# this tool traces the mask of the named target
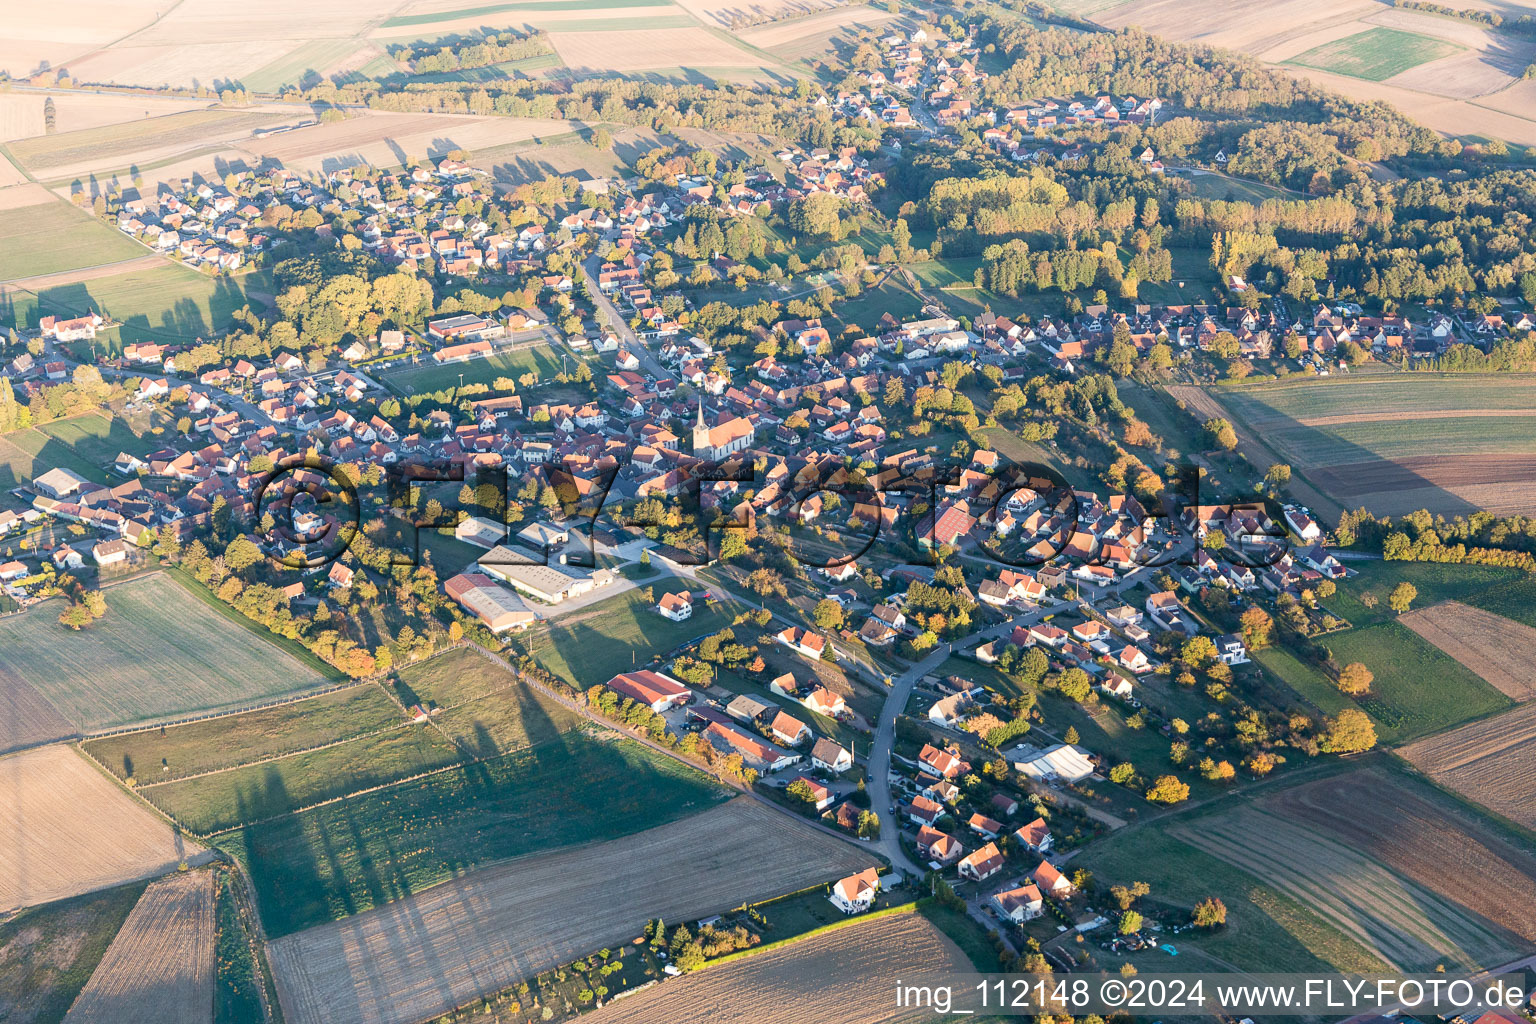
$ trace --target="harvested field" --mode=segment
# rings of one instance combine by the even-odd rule
[[[550,41],[567,67],[576,70],[609,70],[621,72],[677,67],[748,67],[761,65],[760,59],[701,28],[662,28],[621,31],[550,32]]]
[[[346,921],[306,931],[270,943],[285,1018],[296,1024],[411,1024],[503,988],[606,944],[617,944],[639,933],[649,918],[692,919],[838,877],[874,863],[865,852],[743,796],[724,806],[623,839],[491,866]],[[656,866],[673,860],[686,850],[687,871],[655,871]],[[958,960],[957,950],[933,940]]]
[[[0,759],[0,807],[5,809],[6,827],[0,837],[0,913],[164,873],[204,851],[177,838],[170,826],[123,791],[68,746],[57,745],[31,750]]]
[[[147,1024],[174,1021],[178,1024],[211,1024],[213,1017],[215,934],[213,871],[190,871],[171,875],[149,885],[65,1019],[65,1024]]]
[[[1525,701],[1536,697],[1536,630],[1485,610],[1450,601],[1427,608],[1411,611],[1398,620],[1514,700]]]
[[[1516,939],[1505,932],[1495,939],[1485,919],[1465,913],[1452,902],[1376,863],[1307,822],[1295,822],[1266,810],[1246,806],[1168,829],[1173,836],[1257,877],[1306,906],[1385,961],[1404,971],[1429,970],[1445,959],[1463,969],[1503,962]]]
[[[837,6],[836,0],[757,0],[757,2],[741,3],[734,0],[677,0],[678,4],[701,21],[729,29],[745,21],[777,19],[792,19]]]
[[[56,131],[64,133],[98,128],[209,107],[209,101],[204,99],[142,95],[121,95],[69,92],[55,92],[44,95],[31,92],[0,94],[0,143],[47,134],[44,112],[45,99],[52,99],[55,107]]]
[[[929,1019],[932,1011],[896,1009],[890,994],[899,972],[918,969],[936,973],[969,972],[971,964],[954,944],[918,913],[904,913],[859,921],[783,946],[672,980],[590,1014],[592,1024],[728,1024],[749,1019],[757,1024],[870,1024]]]
[[[1435,891],[1436,897],[1464,909],[1447,916],[1434,915],[1431,919],[1453,937],[1463,917],[1480,923],[1464,949],[1485,964],[1506,962],[1511,954],[1536,942],[1536,858],[1527,847],[1515,845],[1492,827],[1421,783],[1373,769],[1295,787],[1264,800],[1268,808],[1307,828],[1350,845],[1407,883]],[[1446,865],[1456,865],[1456,872],[1447,872]]]
[[[44,62],[54,67],[69,65],[76,58],[153,23],[156,16],[177,5],[173,0],[82,0],[71,5],[67,17],[60,17],[57,9],[46,6],[11,4],[6,6],[4,39],[0,44],[0,69],[14,78],[29,76]]]
[[[0,744],[0,753],[54,741],[76,735],[76,727],[66,719],[31,684],[13,673],[0,668]]]
[[[84,730],[245,703],[317,685],[323,680],[261,635],[213,612],[172,578],[163,572],[108,589],[106,616],[81,633],[67,633],[56,621],[61,604],[51,600],[0,622],[0,670],[28,681],[71,721]]]
[[[777,22],[737,33],[743,41],[755,47],[772,50],[812,37],[826,38],[850,26],[876,25],[896,17],[888,11],[866,6],[839,7],[829,12]]]
[[[585,125],[557,120],[372,112],[334,124],[324,124],[304,130],[240,142],[236,147],[256,160],[272,159],[293,170],[328,170],[366,162],[383,168],[398,165],[403,151],[407,159],[439,158],[456,147],[469,150],[573,131]]]
[[[58,1024],[87,982],[146,887],[144,882],[137,882],[29,909],[0,925],[0,1019],[10,1024]]]
[[[1486,719],[1405,746],[1397,752],[1437,782],[1527,828],[1536,830],[1536,711],[1536,704],[1528,704],[1495,717]]]
[[[221,140],[242,138],[258,127],[283,123],[295,117],[290,109],[210,108],[182,111],[153,118],[24,139],[9,145],[12,156],[40,179],[65,178],[98,170],[111,170],[165,159],[216,144]]]

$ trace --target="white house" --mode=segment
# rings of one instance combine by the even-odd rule
[[[1032,821],[1016,830],[1013,834],[1016,840],[1024,847],[1038,853],[1044,853],[1050,850],[1054,843],[1053,835],[1043,818],[1038,817]]]
[[[675,622],[681,622],[690,618],[693,610],[691,593],[687,592],[664,594],[656,604],[656,610],[662,615]]]
[[[1069,895],[1073,890],[1073,884],[1060,871],[1047,861],[1043,861],[1032,874],[1033,879],[1043,892],[1056,896],[1062,896]]]
[[[822,736],[813,746],[811,753],[812,763],[814,767],[837,774],[841,774],[853,765],[853,757],[850,751],[831,739]]]
[[[871,906],[879,889],[878,871],[874,867],[842,879],[834,884],[830,898],[831,902],[846,914],[853,914],[867,911]]]
[[[1043,902],[1039,889],[1033,884],[1027,884],[1018,888],[998,892],[991,897],[992,906],[1001,917],[1017,924],[1040,917],[1043,911]]]

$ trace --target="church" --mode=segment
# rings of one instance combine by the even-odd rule
[[[712,428],[706,425],[701,400],[698,411],[698,417],[692,433],[693,452],[696,457],[716,462],[749,447],[754,439],[754,426],[748,419],[739,417],[729,419]]]

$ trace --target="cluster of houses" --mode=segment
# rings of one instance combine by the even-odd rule
[[[1006,885],[986,895],[986,902],[1001,918],[1016,924],[1041,916],[1046,898],[1063,899],[1070,897],[1074,886],[1048,859],[1056,844],[1048,823],[1039,815],[1021,824],[1011,824],[1021,818],[1019,801],[1005,794],[995,794],[987,808],[971,812],[960,824],[962,813],[951,813],[961,793],[957,781],[972,769],[956,748],[925,744],[917,757],[911,788],[913,795],[903,809],[906,827],[916,829],[911,838],[918,854],[931,870],[941,871],[953,867],[960,882],[986,883],[1007,872],[1010,861],[998,844],[1008,835],[1018,855],[1038,860],[1022,884]],[[947,818],[957,825],[947,832],[938,827]]]

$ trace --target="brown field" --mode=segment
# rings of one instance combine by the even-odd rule
[[[1409,457],[1391,461],[1379,460],[1305,469],[1309,476],[1319,485],[1351,508],[1365,505],[1380,514],[1399,515],[1425,507],[1447,513],[1470,510],[1446,507],[1446,495],[1454,495],[1472,508],[1485,508],[1499,515],[1529,514],[1536,510],[1536,457],[1513,454],[1465,454],[1457,455]]]
[[[454,148],[473,150],[544,136],[561,135],[585,126],[581,123],[539,119],[370,112],[346,121],[260,139],[248,139],[237,144],[237,148],[255,160],[272,159],[293,170],[323,170],[365,162],[387,167],[400,163],[399,151],[411,160],[442,156]]]
[[[1536,756],[1536,702],[1405,746],[1397,752],[1441,784],[1527,828],[1536,829]]]
[[[1536,79],[1519,81],[1496,93],[1478,98],[1477,102],[1479,106],[1503,113],[1528,118],[1536,116]]]
[[[678,0],[678,4],[701,21],[712,22],[722,28],[730,28],[740,20],[760,21],[770,19],[794,18],[805,14],[835,6],[836,0],[753,0],[749,3],[736,0]]]
[[[157,1024],[171,1020],[183,1024],[211,1024],[213,1017],[215,938],[215,910],[212,871],[190,871],[171,875],[150,885],[131,912],[104,957],[66,1016],[64,1024]]]
[[[146,163],[217,144],[222,140],[244,138],[257,127],[281,124],[296,117],[292,109],[278,107],[233,109],[215,108],[191,110],[150,119],[31,138],[12,143],[8,148],[15,158],[40,177],[64,176]]]
[[[30,75],[44,60],[54,67],[65,67],[74,59],[152,23],[157,15],[176,5],[175,0],[81,0],[71,4],[67,16],[60,16],[59,9],[46,5],[8,4],[4,10],[4,31],[0,38],[0,69],[15,77]]]
[[[235,36],[226,41],[113,46],[71,65],[72,72],[83,82],[158,87],[190,88],[228,79],[235,80],[275,61],[300,44],[294,40],[251,40]]]
[[[35,205],[38,201],[33,195],[36,190],[28,186],[26,176],[22,170],[6,157],[0,154],[0,197],[9,192],[18,197],[24,194],[29,198],[15,198],[8,196],[0,200],[0,209],[11,209],[29,205]]]
[[[1502,962],[1499,957],[1536,942],[1536,856],[1510,842],[1474,816],[1427,788],[1376,770],[1361,770],[1341,778],[1324,779],[1287,790],[1265,801],[1266,806],[1302,826],[1348,844],[1405,880],[1411,880],[1483,921],[1494,963]],[[1449,932],[1452,920],[1438,915],[1432,918]],[[1512,947],[1501,934],[1506,931],[1520,938]],[[1468,943],[1466,951],[1476,956],[1476,948]]]
[[[91,93],[58,92],[41,95],[34,93],[18,93],[0,94],[0,143],[46,134],[46,128],[43,111],[45,99],[54,99],[57,131],[61,133],[102,127],[167,114],[208,107],[209,101],[190,98],[110,95]]]
[[[614,1002],[584,1018],[592,1024],[730,1024],[743,1020],[761,1024],[876,1024],[932,1018],[932,1010],[899,1010],[893,1006],[892,987],[901,971],[952,973],[971,971],[971,965],[957,947],[933,925],[914,912],[852,923],[781,947],[705,969]]]
[[[1514,700],[1525,701],[1536,698],[1536,629],[1487,611],[1452,601],[1447,601],[1430,607],[1412,611],[1400,617],[1401,622]]]
[[[1449,40],[1473,51],[1422,65],[1387,79],[1390,84],[1456,98],[1470,99],[1500,90],[1518,79],[1527,64],[1536,59],[1536,44],[1519,36],[1480,27],[1475,24],[1416,11],[1388,9],[1370,17],[1367,23]]]
[[[293,1024],[406,1024],[439,1014],[600,947],[638,935],[648,919],[688,920],[832,879],[874,863],[872,858],[858,849],[744,796],[716,809],[630,837],[488,867],[375,910],[277,940],[269,948],[285,1017]]]
[[[621,72],[686,67],[754,67],[761,63],[759,59],[702,28],[672,28],[616,31],[551,32],[548,37],[565,65],[576,70],[609,70]]]
[[[868,26],[891,20],[896,16],[887,11],[866,6],[835,9],[825,13],[796,18],[744,31],[739,34],[743,41],[762,49],[772,49],[805,39],[819,37],[824,39],[849,26]]]
[[[74,736],[77,730],[49,701],[22,677],[0,668],[0,753],[36,745]]]
[[[176,836],[170,825],[121,790],[102,773],[68,746],[57,745],[31,750],[0,759],[0,808],[4,809],[6,827],[0,835],[0,913],[167,872],[183,860],[203,855],[201,848]]]

